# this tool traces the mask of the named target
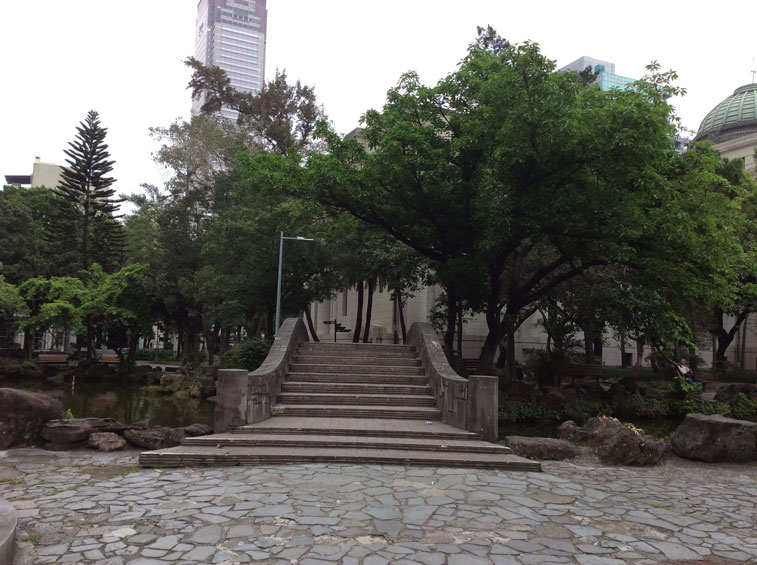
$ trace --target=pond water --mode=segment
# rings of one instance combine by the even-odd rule
[[[44,393],[57,399],[77,418],[93,417],[106,418],[113,418],[122,423],[129,424],[143,420],[149,421],[150,425],[157,426],[182,427],[195,423],[213,425],[214,404],[206,399],[187,398],[179,399],[169,395],[145,395],[140,392],[140,383],[122,382],[118,380],[86,381],[79,377],[74,382],[54,383],[45,380],[25,379],[18,381],[6,382],[0,381],[0,386],[30,390]]]

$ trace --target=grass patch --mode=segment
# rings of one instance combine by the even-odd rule
[[[34,534],[30,535],[28,535],[22,538],[23,543],[24,542],[29,542],[35,545],[39,543],[40,539],[40,535]]]

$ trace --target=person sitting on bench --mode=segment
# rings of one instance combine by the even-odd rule
[[[695,375],[693,371],[685,359],[681,359],[679,364],[676,365],[678,370],[681,375],[687,382],[694,383],[701,383],[701,380],[695,377]]]

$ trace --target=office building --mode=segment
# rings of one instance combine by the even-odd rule
[[[267,13],[266,0],[200,0],[198,6],[195,41],[195,58],[206,65],[214,65],[222,68],[230,79],[232,87],[240,91],[256,93],[261,90],[265,79],[265,60]],[[199,114],[203,101],[201,98],[192,101],[192,115]],[[220,113],[225,117],[235,120],[238,113],[228,108],[223,108]]]
[[[36,156],[31,175],[5,175],[6,184],[20,186],[44,186],[48,188],[55,188],[59,183],[63,169],[61,166],[51,163],[42,162],[39,157]]]
[[[613,88],[624,88],[635,81],[634,79],[617,75],[615,71],[615,64],[585,56],[584,56],[559,69],[563,71],[569,70],[577,72],[583,71],[588,67],[594,72],[599,72],[596,82],[602,90],[609,90]]]

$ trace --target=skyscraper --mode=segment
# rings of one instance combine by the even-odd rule
[[[598,72],[596,82],[602,90],[609,90],[613,88],[624,88],[628,85],[634,82],[635,79],[625,77],[615,74],[615,64],[585,56],[584,56],[559,69],[563,71],[571,70],[577,72],[581,72],[589,66],[593,72]]]
[[[207,65],[214,65],[223,69],[231,81],[231,85],[237,90],[256,93],[261,90],[265,79],[265,58],[267,13],[266,0],[199,0],[196,24],[195,58]],[[220,113],[227,118],[236,119],[238,113],[228,108],[223,108]],[[192,105],[192,114],[199,114],[203,99],[194,99]]]

